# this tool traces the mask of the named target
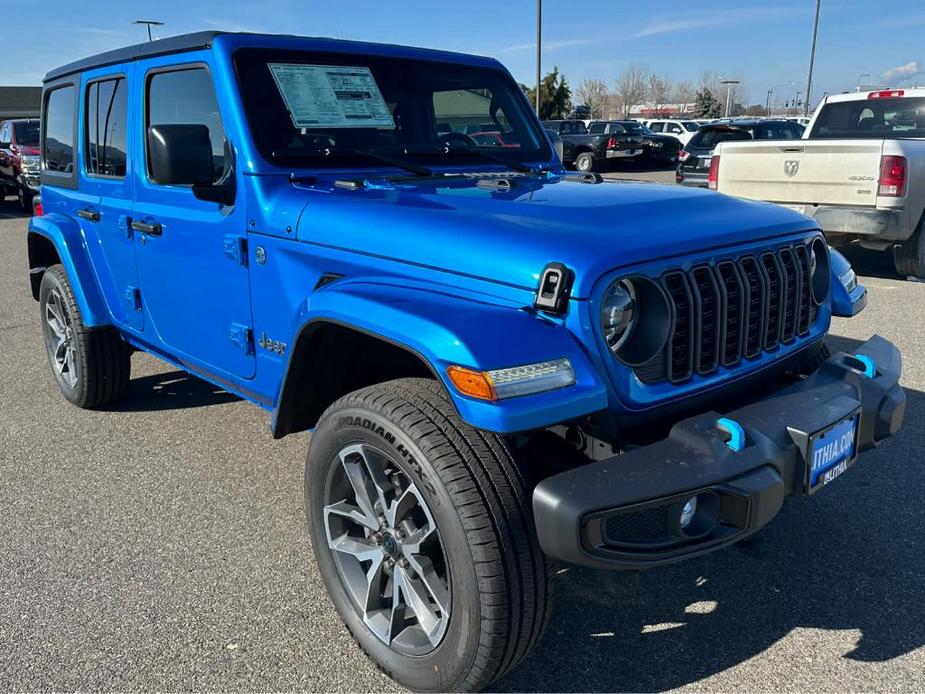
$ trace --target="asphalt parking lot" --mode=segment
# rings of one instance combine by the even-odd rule
[[[268,690],[375,691],[394,689],[353,644],[325,596],[303,528],[302,474],[307,434],[273,442],[267,433],[267,415],[257,408],[140,353],[133,358],[133,381],[128,398],[113,409],[87,413],[60,398],[48,370],[27,278],[24,219],[4,211],[0,225],[0,690]],[[877,331],[903,349],[909,406],[905,429],[818,496],[788,502],[779,517],[756,538],[715,555],[651,572],[609,573],[562,567],[556,584],[557,600],[548,633],[533,656],[496,686],[500,691],[725,690],[774,691],[921,690],[925,688],[925,561],[923,448],[925,444],[925,343],[921,338],[925,285],[897,280],[878,256],[861,255],[853,259],[872,295],[868,309],[856,319],[834,321],[832,346],[846,350]]]

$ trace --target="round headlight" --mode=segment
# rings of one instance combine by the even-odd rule
[[[645,364],[657,356],[666,343],[670,329],[670,310],[667,297],[657,283],[646,277],[635,276],[616,281],[609,286],[601,300],[601,327],[604,339],[612,353],[623,363],[633,367]]]
[[[632,284],[627,280],[620,280],[608,289],[602,301],[602,325],[605,339],[611,350],[615,353],[623,346],[630,336],[634,327],[637,312],[635,291]]]
[[[821,305],[828,296],[831,278],[828,249],[825,242],[821,238],[817,238],[812,241],[809,250],[810,280],[813,300],[816,305]]]

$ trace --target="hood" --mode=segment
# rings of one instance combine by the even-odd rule
[[[27,155],[36,156],[40,154],[40,150],[38,145],[16,145],[16,153],[19,155]]]
[[[488,186],[471,177],[370,182],[364,188],[348,189],[320,183],[310,186],[295,184],[287,194],[305,201],[297,227],[297,239],[443,270],[533,290],[544,267],[551,262],[562,262],[576,273],[572,297],[586,298],[598,277],[615,268],[816,228],[810,219],[779,206],[729,197],[710,191],[644,182],[583,183],[561,177],[514,177],[508,190]]]

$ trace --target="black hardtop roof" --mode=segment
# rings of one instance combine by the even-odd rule
[[[64,76],[104,66],[137,60],[144,58],[181,52],[209,47],[215,37],[228,32],[214,31],[200,31],[133,45],[97,54],[62,66],[51,70],[45,76],[44,83]]]

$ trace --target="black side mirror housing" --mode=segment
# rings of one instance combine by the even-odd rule
[[[201,124],[163,124],[149,126],[147,133],[147,145],[151,179],[157,183],[167,185],[191,185],[194,196],[198,199],[228,205],[233,204],[235,196],[234,179],[232,161],[233,151],[226,140],[225,153],[225,172],[218,183],[212,183],[215,176],[215,165],[208,127]]]
[[[147,132],[147,143],[150,176],[153,182],[165,185],[191,185],[211,182],[214,175],[212,150],[208,128],[201,124],[150,125]]]

